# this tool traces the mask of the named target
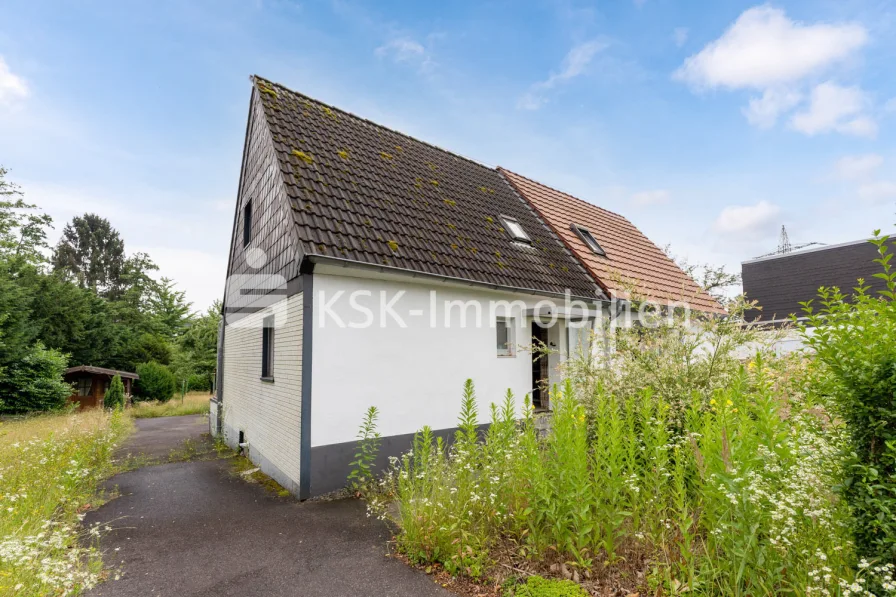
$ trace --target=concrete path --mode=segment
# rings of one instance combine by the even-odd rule
[[[192,440],[197,442],[208,443],[208,416],[199,414],[173,417],[144,418],[135,420],[137,431],[122,448],[120,452],[130,453],[133,457],[162,462],[167,460],[172,450],[181,450],[187,440]]]
[[[86,595],[126,597],[171,596],[218,596],[262,597],[287,596],[330,597],[347,596],[444,597],[451,594],[434,583],[432,578],[386,556],[389,530],[375,518],[367,518],[363,503],[353,500],[300,503],[292,498],[279,498],[261,486],[233,476],[229,458],[148,466],[113,478],[108,484],[118,487],[121,495],[86,517],[85,524],[101,522],[114,528],[100,541],[106,564],[121,571],[121,578],[103,583]],[[166,455],[184,442],[181,430],[194,428],[198,442],[204,429],[186,420],[194,417],[170,417],[137,422],[139,429],[127,448],[132,454],[139,445],[155,456]],[[170,437],[171,444],[163,445],[162,437]]]

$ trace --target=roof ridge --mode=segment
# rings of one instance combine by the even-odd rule
[[[282,84],[278,83],[257,75],[252,75],[252,80],[260,80],[277,87],[296,96],[303,98],[362,122],[366,123],[375,127],[414,141],[446,153],[452,156],[491,170],[497,170],[500,168],[463,155],[430,142],[423,140],[356,114],[292,89]]]
[[[518,173],[501,166],[496,166],[496,169],[524,179],[532,183],[540,185],[558,193],[560,193],[569,198],[587,205],[590,207],[599,209],[607,213],[620,218],[624,220],[631,225],[633,225],[630,220],[623,215],[600,206],[596,204],[578,197],[572,194],[524,175]]]

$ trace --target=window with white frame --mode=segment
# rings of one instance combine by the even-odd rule
[[[496,319],[496,324],[497,356],[502,357],[510,357],[514,356],[514,328],[512,318],[500,317]]]

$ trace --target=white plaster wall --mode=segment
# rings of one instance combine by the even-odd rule
[[[229,325],[225,329],[223,389],[224,429],[226,441],[234,448],[237,444],[239,430],[244,432],[249,445],[249,457],[266,473],[291,490],[297,491],[299,482],[302,368],[303,296],[299,293],[275,304],[269,309],[246,317],[235,324]],[[261,381],[262,341],[262,319],[273,313],[275,318],[273,382]]]
[[[481,423],[488,422],[488,407],[491,402],[501,403],[508,387],[514,392],[518,406],[522,408],[526,394],[531,392],[532,376],[531,354],[517,349],[514,357],[498,357],[496,347],[496,332],[488,315],[488,300],[523,300],[530,309],[543,297],[496,292],[466,286],[458,288],[441,283],[360,278],[314,272],[314,307],[311,445],[318,446],[353,441],[366,409],[374,405],[380,409],[379,431],[386,436],[414,433],[425,425],[438,429],[456,427],[464,381],[471,377],[475,383]],[[482,302],[484,327],[461,327],[456,319],[452,327],[444,327],[443,301],[475,299]],[[390,319],[385,327],[380,326],[380,292],[385,290],[388,301],[400,290],[406,291],[394,308],[408,326],[402,329]],[[370,290],[374,296],[358,298],[357,303],[371,308],[375,323],[365,329],[348,327],[363,323],[367,316],[352,308],[347,296],[356,289]],[[519,313],[517,319],[515,343],[529,345],[531,336],[531,320]],[[330,307],[347,327],[340,327],[324,311],[322,302],[332,298],[338,290],[346,293]],[[430,290],[437,290],[437,325],[431,328]],[[557,337],[558,348],[565,348],[565,334]]]

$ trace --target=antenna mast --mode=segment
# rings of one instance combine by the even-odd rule
[[[825,244],[818,242],[811,242],[802,244],[794,245],[790,243],[788,234],[784,225],[782,225],[780,233],[778,246],[776,251],[762,255],[756,258],[769,257],[775,255],[780,255],[811,246]]]
[[[777,253],[780,254],[788,253],[792,251],[792,246],[789,240],[788,234],[784,225],[782,225],[780,234],[779,238],[779,242],[778,246]]]

